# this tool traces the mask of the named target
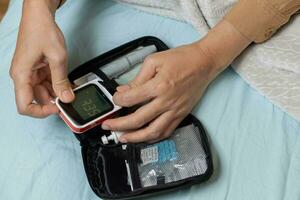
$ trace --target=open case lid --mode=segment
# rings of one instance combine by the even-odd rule
[[[128,199],[155,194],[160,192],[172,190],[203,182],[209,179],[213,172],[213,168],[212,157],[207,136],[205,130],[200,122],[197,118],[190,114],[182,122],[179,127],[190,124],[192,124],[197,128],[200,135],[202,146],[206,156],[205,160],[207,165],[207,170],[202,174],[198,176],[178,181],[174,184],[165,184],[155,187],[143,188],[139,188],[133,191],[127,193],[121,192],[114,192],[109,186],[107,177],[111,176],[112,181],[118,182],[118,187],[123,188],[122,181],[125,182],[125,180],[113,177],[114,174],[109,174],[105,170],[103,166],[105,163],[101,165],[97,164],[99,157],[105,157],[105,155],[113,157],[116,152],[123,158],[127,158],[133,162],[140,162],[140,158],[137,158],[136,155],[131,158],[131,154],[137,154],[137,151],[142,144],[128,144],[130,150],[126,151],[126,153],[120,150],[122,145],[121,144],[111,145],[107,147],[101,143],[101,136],[108,132],[101,129],[101,126],[96,127],[82,134],[75,134],[82,147],[82,155],[85,169],[90,186],[99,197],[107,199]],[[167,45],[157,38],[150,36],[146,36],[122,45],[87,62],[81,65],[69,74],[70,81],[73,82],[79,78],[91,72],[94,73],[107,83],[106,87],[112,95],[115,93],[118,83],[114,80],[109,78],[101,71],[101,67],[129,53],[142,46],[144,47],[152,45],[155,45],[157,51],[163,51],[168,49]],[[138,179],[136,173],[137,169],[132,169],[133,179]],[[120,170],[122,167],[118,165],[117,167],[110,166],[109,168],[113,168],[116,170]],[[130,109],[124,109],[123,114],[129,113],[132,111]],[[98,152],[107,152],[105,153],[100,153]],[[139,183],[137,187],[140,187]],[[119,162],[115,160],[114,162]]]

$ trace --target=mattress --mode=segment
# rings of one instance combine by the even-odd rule
[[[228,68],[210,85],[207,91],[193,112],[202,122],[207,129],[214,157],[215,171],[212,178],[206,183],[190,187],[186,189],[150,198],[163,200],[174,199],[191,200],[195,199],[217,200],[222,199],[238,200],[243,199],[281,200],[300,199],[300,123],[275,106],[244,82],[232,69]],[[83,167],[79,143],[63,122],[56,116],[52,116],[45,119],[35,119],[23,116],[17,114],[14,99],[13,83],[9,77],[9,69],[16,42],[18,26],[21,14],[22,0],[12,0],[8,12],[0,25],[0,175],[0,199],[7,200],[62,200],[69,199],[76,200],[83,199],[94,200],[99,199],[89,187]],[[69,54],[69,70],[84,62],[121,44],[142,36],[151,35],[158,37],[172,47],[196,41],[202,37],[188,24],[149,14],[106,0],[84,0],[80,1],[69,1],[57,12],[56,19],[65,36]]]

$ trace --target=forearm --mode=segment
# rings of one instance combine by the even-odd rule
[[[254,1],[240,0],[234,8],[226,15],[224,19],[211,30],[204,39],[200,40],[197,44],[201,49],[199,50],[203,52],[208,56],[210,60],[214,62],[211,72],[212,76],[216,76],[219,72],[223,70],[252,42],[260,43],[266,40],[272,36],[276,31],[280,27],[288,21],[292,15],[300,9],[300,0],[287,0],[289,1],[279,0],[270,1],[268,0],[256,0]]]
[[[30,9],[34,7],[37,8],[45,10],[46,9],[53,15],[54,15],[58,7],[62,5],[65,1],[66,0],[24,0],[23,7],[24,10]]]
[[[233,60],[246,48],[247,48],[252,41],[251,41],[244,36],[232,25],[228,21],[223,20],[212,29],[210,31],[203,39],[196,43],[200,49],[200,51],[204,52],[209,59],[213,62],[213,66],[212,75],[214,77],[230,65]]]

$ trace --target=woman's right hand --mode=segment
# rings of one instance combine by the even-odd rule
[[[74,98],[74,94],[72,90],[71,85],[67,77],[67,54],[64,37],[61,31],[55,22],[54,14],[60,0],[24,0],[23,9],[16,48],[11,67],[10,74],[14,83],[17,108],[20,114],[41,118],[58,112],[57,106],[49,102],[57,96],[64,102],[71,102]]]

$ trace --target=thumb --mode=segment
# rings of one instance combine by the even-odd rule
[[[48,59],[49,64],[51,73],[52,81],[52,86],[55,93],[63,103],[69,103],[74,100],[75,96],[70,83],[67,76],[68,71],[67,68],[67,61],[66,56],[59,55],[56,59]]]
[[[127,84],[128,85],[119,86],[117,89],[118,92],[125,92],[132,88],[138,87],[138,86],[142,85],[151,79],[156,75],[156,70],[159,64],[160,64],[158,60],[159,59],[155,59],[155,55],[151,55],[147,57],[143,63],[139,72],[134,79]]]

